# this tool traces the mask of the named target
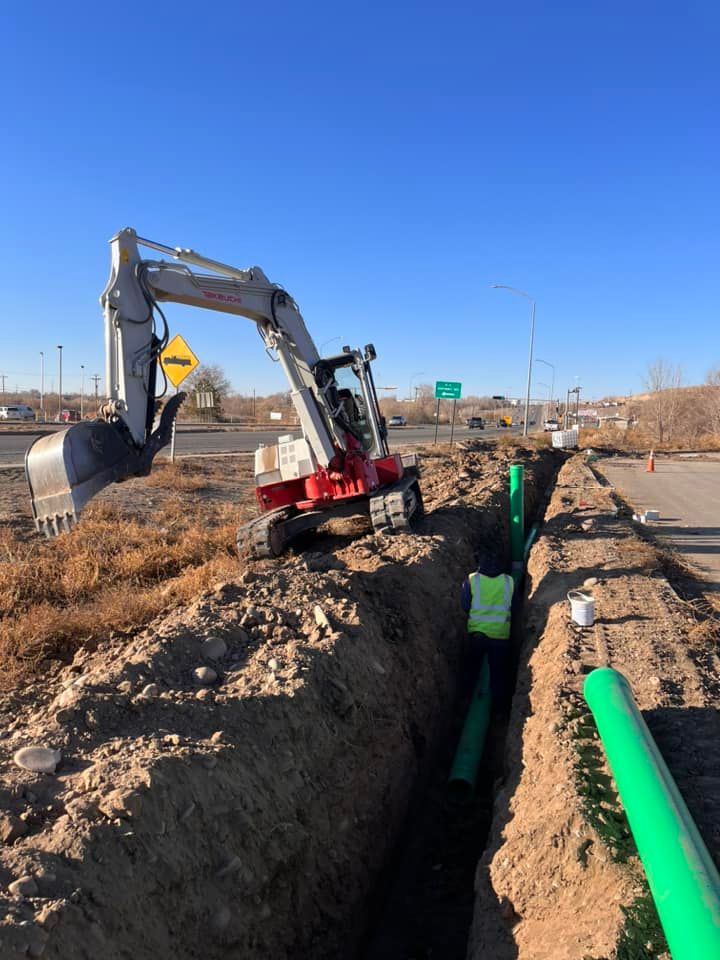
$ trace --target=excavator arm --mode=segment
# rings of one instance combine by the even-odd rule
[[[320,358],[295,302],[283,289],[271,283],[259,267],[241,270],[203,257],[193,251],[168,247],[140,238],[129,227],[111,239],[112,263],[110,279],[101,297],[105,320],[106,375],[112,412],[126,425],[135,443],[141,447],[150,436],[155,400],[150,384],[157,359],[168,337],[159,337],[153,332],[155,307],[159,302],[175,302],[247,318],[255,322],[267,349],[273,353],[283,368],[303,433],[320,464],[325,467],[346,442],[343,432],[334,420],[339,404],[332,405],[332,384],[319,385],[314,372]],[[177,263],[141,259],[137,245],[145,245],[171,256]],[[221,275],[197,274],[181,263],[190,263]]]
[[[26,454],[26,468],[36,526],[50,536],[70,527],[88,500],[106,485],[149,472],[155,455],[170,439],[172,425],[184,394],[168,399],[157,418],[156,381],[159,357],[168,340],[168,329],[159,303],[174,302],[240,316],[255,322],[268,353],[280,362],[289,383],[291,396],[306,441],[318,467],[325,468],[357,444],[329,363],[321,359],[294,301],[281,287],[271,283],[260,268],[239,269],[201,256],[190,249],[172,248],[139,237],[128,227],[111,239],[111,274],[101,297],[105,327],[106,377],[108,396],[96,421],[82,423],[35,441]],[[368,451],[377,456],[387,455],[386,440],[376,411],[370,419],[372,430]],[[138,246],[151,248],[171,258],[172,262],[141,259]],[[210,272],[196,274],[188,265]],[[158,314],[164,329],[157,331]],[[369,401],[376,408],[376,397]]]

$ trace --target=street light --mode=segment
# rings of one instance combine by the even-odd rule
[[[413,396],[412,391],[412,387],[413,381],[416,377],[424,375],[425,371],[418,371],[420,372],[413,373],[410,379],[409,384],[408,398],[411,402]]]
[[[59,373],[59,401],[58,422],[61,422],[62,418],[62,352],[63,346],[59,344],[57,347],[58,351]]]
[[[524,422],[523,435],[527,436],[528,432],[531,380],[533,356],[536,302],[530,295],[525,292],[510,286],[503,284],[490,284],[493,289],[505,289],[530,301],[531,305],[531,318],[530,341],[528,367]]]
[[[554,389],[555,369],[555,365],[547,361],[536,358],[535,362],[541,363],[550,367],[552,371],[552,377],[551,392],[550,394],[551,404],[554,400]]]
[[[44,422],[45,418],[44,411],[44,352],[40,350],[41,366],[41,375],[40,398],[40,410],[41,418]]]
[[[81,384],[80,407],[80,414],[81,420],[84,419],[84,365],[81,365]]]
[[[337,341],[341,341],[343,338],[342,336],[337,336],[323,342],[320,347],[320,351],[321,355],[324,347],[329,343]]]

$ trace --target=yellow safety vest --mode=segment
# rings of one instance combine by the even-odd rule
[[[514,585],[513,578],[506,574],[491,578],[478,573],[471,573],[468,578],[471,592],[471,608],[469,612],[467,630],[471,633],[482,633],[492,638],[508,639],[510,635],[511,604]]]

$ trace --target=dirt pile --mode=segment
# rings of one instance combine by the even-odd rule
[[[716,862],[720,855],[720,833],[716,814],[720,797],[720,761],[715,745],[720,734],[717,645],[697,633],[694,620],[662,574],[662,559],[653,547],[639,539],[610,496],[578,456],[562,468],[540,537],[530,556],[520,667],[508,738],[507,777],[498,795],[490,843],[476,873],[477,899],[470,958],[573,960],[612,957],[663,956],[663,937],[653,925],[653,909],[647,898],[644,878],[581,693],[584,676],[595,667],[610,665],[628,677],[636,699]],[[581,629],[570,622],[566,593],[587,582],[596,602],[595,626]]]
[[[507,469],[516,450],[479,446],[462,452],[425,452],[423,489],[428,515],[418,534],[393,538],[349,537],[336,527],[305,551],[277,562],[255,562],[233,579],[129,639],[107,639],[81,647],[70,665],[54,664],[40,681],[3,699],[0,709],[0,805],[6,813],[0,828],[0,953],[5,958],[28,955],[61,958],[250,957],[337,957],[348,953],[364,920],[363,903],[397,833],[415,776],[444,724],[464,622],[457,598],[461,579],[472,566],[476,546],[501,552],[506,541]],[[12,758],[19,748],[39,744],[62,752],[55,775],[20,770]],[[543,490],[556,462],[551,453],[526,452],[529,510]]]

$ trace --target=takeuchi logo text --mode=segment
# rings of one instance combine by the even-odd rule
[[[241,303],[242,299],[237,296],[209,291],[203,291],[203,296],[208,299],[211,299],[227,303]]]

